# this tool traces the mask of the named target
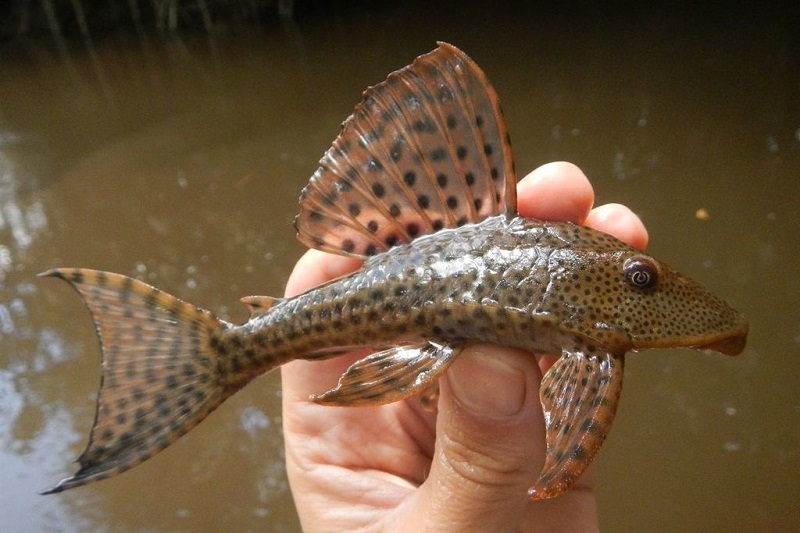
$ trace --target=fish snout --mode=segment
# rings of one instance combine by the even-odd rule
[[[703,347],[703,348],[715,351],[727,355],[737,355],[742,352],[746,344],[746,332],[743,334],[721,339]]]
[[[746,344],[749,326],[747,320],[741,315],[738,326],[724,336],[720,336],[701,346],[702,349],[711,350],[727,355],[737,355],[742,352]]]

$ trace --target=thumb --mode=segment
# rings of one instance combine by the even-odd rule
[[[464,349],[440,383],[439,411],[436,430],[436,446],[429,476],[418,492],[419,504],[430,508],[418,516],[430,516],[438,524],[451,524],[453,531],[467,531],[476,527],[486,531],[500,531],[508,528],[515,529],[513,517],[521,517],[529,503],[526,491],[537,479],[544,461],[545,449],[545,426],[539,396],[540,370],[533,355],[523,351],[486,344],[480,344]]]

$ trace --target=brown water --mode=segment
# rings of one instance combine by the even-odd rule
[[[33,276],[54,266],[84,266],[133,274],[230,319],[244,320],[237,298],[248,293],[278,295],[301,250],[291,227],[297,195],[362,91],[443,39],[463,47],[490,75],[503,101],[521,174],[554,158],[575,161],[593,178],[599,202],[620,201],[633,207],[649,226],[653,253],[708,285],[750,316],[752,332],[747,350],[738,359],[677,349],[629,356],[620,414],[599,459],[599,497],[602,525],[608,531],[794,530],[800,489],[800,280],[797,268],[800,201],[800,49],[792,12],[677,13],[651,8],[641,14],[586,7],[570,11],[536,11],[514,3],[497,8],[389,8],[278,27],[169,39],[120,34],[57,46],[48,40],[0,46],[0,502],[0,527],[4,530],[242,530],[293,531],[299,528],[284,474],[278,375],[270,375],[251,385],[169,450],[123,476],[55,496],[41,497],[35,493],[74,471],[70,461],[82,451],[91,425],[99,376],[98,351],[88,314],[67,286]]]

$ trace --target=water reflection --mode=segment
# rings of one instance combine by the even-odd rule
[[[20,251],[27,249],[32,243],[36,235],[46,227],[47,221],[41,201],[34,201],[28,205],[20,205],[17,170],[8,155],[2,151],[5,144],[16,137],[7,134],[0,147],[0,231],[3,235],[3,241],[11,243],[12,247]],[[0,249],[0,276],[4,278],[12,263],[11,251],[8,245],[3,245]],[[6,232],[11,239],[6,239]]]
[[[42,199],[30,194],[37,180],[20,169],[9,152],[24,140],[0,122],[0,130],[4,130],[0,147],[0,461],[5,481],[0,484],[0,498],[5,502],[0,511],[0,523],[9,530],[22,531],[32,527],[39,529],[55,529],[65,522],[73,523],[78,530],[92,525],[80,519],[74,521],[63,502],[36,501],[30,497],[41,489],[40,479],[30,472],[51,472],[60,468],[55,454],[71,453],[70,446],[82,438],[74,426],[72,411],[49,395],[43,396],[35,384],[76,355],[67,342],[55,329],[40,326],[33,311],[41,303],[36,286],[24,273],[37,240],[49,228],[45,205]]]
[[[297,528],[282,459],[278,389],[273,375],[259,389],[237,396],[226,409],[228,416],[207,421],[208,428],[185,445],[185,460],[163,459],[163,465],[127,481],[125,491],[113,492],[113,485],[63,498],[37,498],[36,493],[69,473],[69,461],[84,445],[93,414],[93,400],[98,381],[97,354],[88,317],[69,292],[34,284],[33,272],[61,264],[91,264],[136,275],[228,315],[227,306],[248,290],[238,285],[267,276],[266,291],[278,293],[295,254],[285,254],[285,265],[274,264],[285,243],[265,247],[271,231],[254,228],[252,214],[266,212],[280,200],[253,193],[266,169],[303,176],[264,161],[298,165],[298,157],[261,148],[281,149],[281,143],[262,137],[279,135],[242,126],[242,117],[253,113],[239,95],[229,98],[218,77],[215,53],[206,54],[202,41],[192,51],[179,39],[157,42],[141,40],[142,55],[129,42],[83,55],[79,50],[49,65],[49,74],[64,75],[55,104],[36,109],[42,101],[21,99],[0,111],[35,132],[36,143],[19,147],[16,160],[4,154],[0,201],[0,257],[2,356],[0,427],[5,437],[0,463],[11,478],[24,478],[25,483],[1,483],[1,495],[10,505],[0,512],[0,522],[17,530],[54,528],[81,531],[112,522],[130,528],[222,529],[232,522],[247,529],[264,520],[283,530]],[[12,86],[47,83],[47,79],[31,73],[12,78]],[[276,210],[267,218],[286,221],[279,230],[287,231],[292,216]],[[228,493],[237,485],[247,493],[229,502]],[[20,138],[8,124],[4,138],[11,144]],[[26,164],[40,172],[22,176],[18,166]],[[225,509],[209,516],[217,501],[226,501]],[[130,507],[131,493],[140,494],[137,506]],[[106,78],[116,80],[109,94]],[[234,484],[215,482],[227,476]],[[44,118],[47,128],[35,126]]]

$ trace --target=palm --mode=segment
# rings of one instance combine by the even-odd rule
[[[361,352],[320,362],[295,361],[282,367],[284,428],[288,471],[295,499],[305,529],[331,531],[383,525],[392,529],[407,530],[441,526],[463,530],[457,522],[488,527],[492,519],[506,528],[528,530],[551,527],[596,528],[596,514],[590,476],[584,476],[567,494],[553,500],[530,502],[525,499],[524,483],[532,484],[544,461],[544,426],[537,393],[542,370],[527,356],[520,357],[533,397],[524,435],[512,432],[504,439],[520,443],[511,448],[517,456],[516,481],[510,493],[502,480],[473,494],[466,485],[425,482],[448,468],[448,444],[437,438],[436,415],[425,411],[416,398],[378,407],[325,407],[311,402],[308,397],[331,389],[348,366],[365,353]],[[608,206],[589,212],[594,198],[590,185],[578,168],[566,163],[554,163],[536,170],[531,177],[520,182],[518,190],[518,212],[524,216],[555,220],[572,220],[612,234],[641,249],[647,242],[647,233],[636,217],[622,206]],[[298,263],[287,285],[288,297],[355,270],[359,261],[311,250]],[[478,440],[504,440],[492,434]],[[518,521],[508,520],[510,509]]]
[[[424,479],[429,470],[434,446],[435,416],[424,411],[417,400],[412,399],[378,407],[332,408],[318,405],[308,400],[310,394],[320,392],[333,385],[349,363],[357,358],[353,355],[313,364],[313,369],[299,368],[310,363],[298,362],[286,366],[283,374],[285,399],[284,422],[290,476],[296,470],[302,471],[300,486],[294,486],[296,500],[301,493],[312,508],[324,509],[317,523],[326,523],[332,529],[347,529],[378,522],[385,510],[398,507]],[[312,390],[313,384],[304,382],[295,388],[296,377],[314,375],[310,381],[318,384],[327,381],[327,385]]]
[[[313,453],[318,456],[320,463],[347,467],[355,470],[364,469],[379,470],[420,484],[424,478],[425,462],[429,464],[433,449],[435,425],[435,415],[424,411],[418,400],[413,399],[377,407],[351,407],[345,408],[321,406],[307,400],[310,395],[332,387],[347,365],[357,359],[356,354],[313,364],[314,379],[285,393],[293,395],[284,415],[292,417],[292,431],[298,433],[291,438],[304,439],[317,438],[326,445],[321,448],[316,442],[308,445],[318,447]],[[287,380],[294,379],[288,375],[298,369],[289,367],[284,374]],[[320,387],[313,387],[324,382],[328,383]],[[309,373],[300,370],[306,378]]]

